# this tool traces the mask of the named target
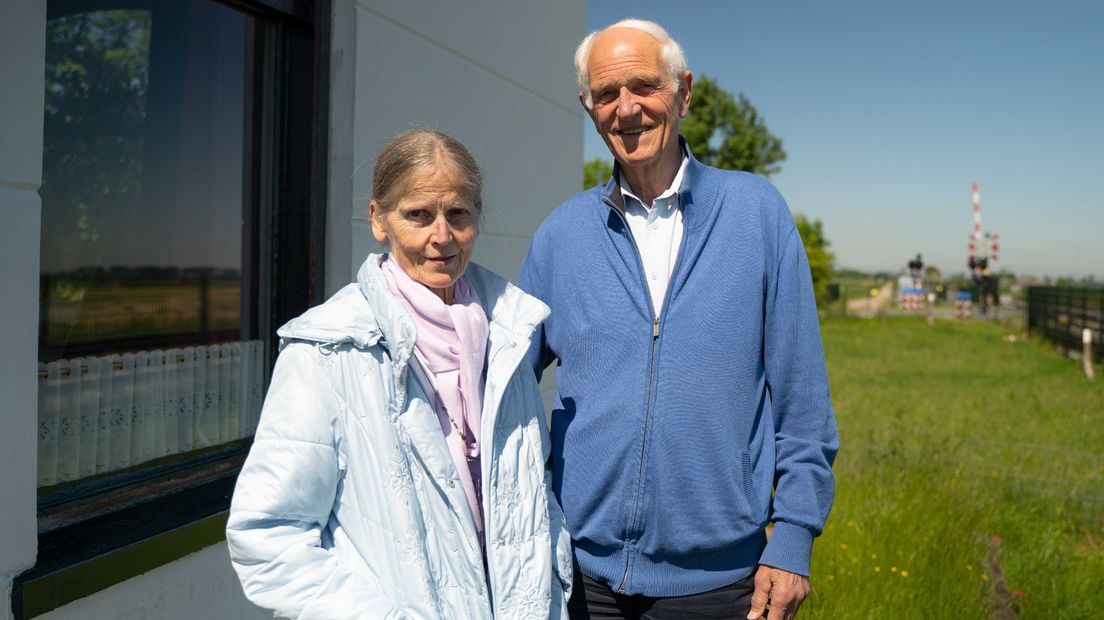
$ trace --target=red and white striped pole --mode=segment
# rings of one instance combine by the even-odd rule
[[[984,274],[986,267],[981,264],[988,263],[992,254],[989,238],[981,233],[981,216],[979,184],[975,181],[972,185],[974,226],[969,245],[969,261],[972,266],[976,277],[980,277]]]
[[[979,189],[977,182],[974,182],[972,187],[973,197],[974,234],[974,240],[980,240],[981,232],[981,225]]]

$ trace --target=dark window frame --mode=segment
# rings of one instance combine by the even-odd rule
[[[38,556],[34,567],[13,580],[12,616],[30,619],[223,540],[229,501],[238,472],[252,441],[243,439],[197,452],[168,456],[125,470],[51,489],[39,496]],[[269,23],[272,35],[261,53],[266,54],[261,73],[247,99],[271,109],[271,114],[258,114],[251,165],[259,167],[252,187],[247,187],[245,200],[262,206],[252,212],[264,216],[254,242],[266,247],[258,255],[272,261],[268,280],[248,292],[269,330],[258,335],[267,341],[270,368],[278,345],[274,329],[322,299],[324,292],[328,86],[331,0],[210,0]],[[136,0],[58,0],[58,4],[89,10],[135,6]]]

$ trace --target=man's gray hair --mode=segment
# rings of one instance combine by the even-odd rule
[[[616,28],[634,29],[644,32],[656,40],[661,45],[661,56],[670,80],[681,89],[683,86],[681,77],[688,69],[684,52],[678,42],[674,40],[662,26],[655,22],[634,18],[627,18],[587,35],[577,47],[574,58],[580,91],[584,96],[585,107],[589,110],[593,105],[592,95],[589,88],[589,77],[587,65],[594,38],[605,31]]]

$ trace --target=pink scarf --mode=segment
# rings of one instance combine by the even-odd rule
[[[482,401],[485,380],[483,369],[489,330],[487,317],[467,279],[462,277],[455,282],[453,305],[448,305],[427,287],[411,278],[395,261],[389,257],[382,262],[381,268],[391,290],[413,317],[417,332],[415,355],[433,384],[424,388],[436,391],[435,405],[441,428],[467,497],[479,539],[483,539],[483,518],[481,504],[480,435]]]

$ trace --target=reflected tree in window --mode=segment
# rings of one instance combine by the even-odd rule
[[[95,246],[109,241],[101,235],[102,221],[108,210],[136,212],[141,186],[143,136],[149,75],[150,11],[113,10],[75,14],[51,19],[47,27],[47,46],[43,196],[45,260],[73,261],[75,250],[91,258],[95,256]]]

